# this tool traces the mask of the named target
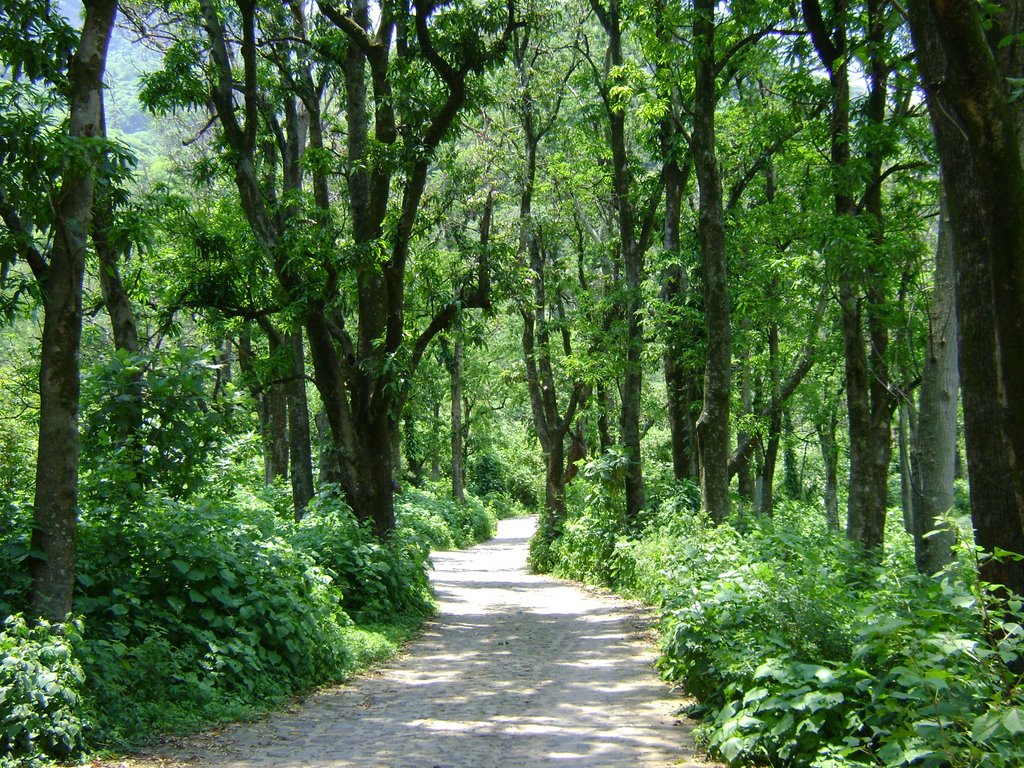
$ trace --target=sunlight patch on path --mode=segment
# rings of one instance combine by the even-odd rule
[[[672,715],[680,703],[652,672],[653,650],[643,636],[647,622],[627,603],[526,571],[527,543],[536,523],[531,519],[502,521],[497,539],[470,550],[435,554],[432,578],[439,601],[439,614],[403,655],[380,670],[312,696],[294,712],[275,715],[259,723],[229,727],[215,744],[202,752],[176,756],[177,764],[223,768],[290,766],[297,768],[518,768],[557,764],[603,768],[704,765],[691,752],[690,725]]]

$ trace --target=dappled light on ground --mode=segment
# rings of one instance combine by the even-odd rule
[[[374,673],[314,696],[294,711],[253,725],[230,727],[211,746],[208,740],[201,752],[177,755],[178,762],[226,767],[266,766],[431,768],[435,767],[510,768],[558,763],[585,766],[682,766],[702,764],[688,751],[689,725],[672,714],[681,704],[652,672],[653,651],[643,635],[647,620],[623,602],[525,571],[525,557],[533,520],[503,521],[497,539],[471,550],[436,554],[433,579],[440,604],[439,615],[402,657]]]

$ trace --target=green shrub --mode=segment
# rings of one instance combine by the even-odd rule
[[[79,642],[81,625],[74,623],[55,628],[44,622],[29,627],[20,615],[7,617],[0,632],[0,766],[27,765],[46,758],[65,760],[79,754],[83,748],[85,724],[81,716],[79,704],[84,677],[82,669],[75,657],[73,647]]]
[[[27,610],[27,598],[30,585],[30,579],[26,563],[30,546],[31,524],[31,511],[13,502],[5,503],[0,499],[0,618]]]
[[[421,617],[433,611],[433,604],[426,572],[429,550],[424,540],[401,530],[386,542],[380,542],[366,525],[361,524],[334,489],[328,489],[316,497],[291,538],[297,547],[310,554],[318,565],[330,574],[341,591],[342,603],[346,611],[359,623],[384,623],[397,621],[402,617]]]
[[[141,498],[145,491],[159,488],[164,495],[183,499],[201,488],[214,473],[210,471],[215,458],[226,453],[224,444],[238,441],[227,436],[235,403],[230,390],[215,401],[209,397],[218,364],[213,351],[174,347],[143,354],[132,354],[120,349],[87,372],[82,381],[82,497],[85,502],[108,503]]]
[[[503,497],[515,504],[530,510],[535,509],[539,503],[539,496],[536,486],[536,474],[527,462],[510,462],[493,450],[477,450],[470,455],[467,462],[467,488],[472,495],[482,499],[494,497]]]
[[[746,518],[742,531],[730,525],[711,526],[699,511],[699,500],[691,486],[666,487],[640,521],[629,526],[620,523],[615,455],[609,455],[591,466],[560,537],[537,534],[531,556],[547,555],[555,573],[608,585],[661,606],[663,650],[659,665],[664,676],[701,700],[696,710],[705,714],[697,734],[712,753],[732,764],[833,768],[865,766],[979,766],[1007,768],[1024,764],[1024,692],[1018,668],[1024,663],[1021,601],[984,606],[970,553],[939,581],[914,574],[912,543],[895,515],[890,515],[882,563],[873,566],[843,537],[826,530],[821,512],[797,502],[779,503],[774,519]]]
[[[412,488],[396,498],[396,516],[399,527],[425,542],[431,549],[446,550],[466,547],[490,539],[495,533],[496,518],[493,511],[472,495],[467,493],[465,504],[459,504],[443,491],[429,487],[421,489]]]
[[[81,654],[97,719],[108,736],[134,738],[140,730],[154,726],[173,727],[181,711],[228,707],[233,700],[272,697],[340,677],[348,664],[340,629],[350,623],[330,576],[283,536],[286,532],[269,511],[260,516],[219,503],[200,501],[190,504],[149,497],[131,519],[102,524],[93,515],[82,528],[76,609],[84,613],[87,630]]]

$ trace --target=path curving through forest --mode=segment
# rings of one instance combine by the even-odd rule
[[[654,657],[646,631],[649,620],[629,603],[526,572],[527,543],[535,524],[531,518],[501,521],[497,538],[470,550],[435,553],[433,579],[440,605],[438,615],[400,657],[373,672],[311,696],[291,712],[276,714],[256,723],[233,726],[160,763],[225,768],[284,766],[308,768],[511,768],[554,764],[616,768],[703,765],[691,750],[690,725],[673,714],[680,704],[650,668]]]

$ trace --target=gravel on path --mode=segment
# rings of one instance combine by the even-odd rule
[[[619,598],[526,572],[527,545],[536,523],[532,518],[501,521],[496,539],[469,550],[435,553],[433,579],[440,612],[403,654],[379,669],[308,697],[300,706],[254,723],[237,725],[197,741],[183,751],[148,764],[226,768],[285,766],[297,768],[514,768],[556,764],[602,768],[633,768],[637,766],[708,766],[693,752],[690,723],[673,714],[683,702],[658,679],[651,667],[650,615]]]

